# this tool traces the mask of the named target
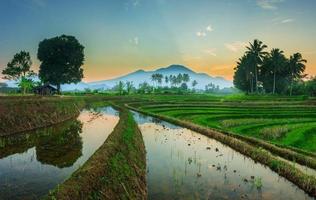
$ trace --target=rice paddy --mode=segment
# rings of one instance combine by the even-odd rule
[[[248,96],[221,96],[189,95],[185,96],[177,95],[169,96],[163,95],[156,95],[158,96],[141,97],[139,102],[132,103],[131,105],[145,111],[178,119],[188,121],[206,127],[228,132],[239,135],[251,137],[259,139],[287,147],[296,148],[305,151],[316,153],[316,101],[306,99],[303,97],[280,97],[268,96],[264,97]]]

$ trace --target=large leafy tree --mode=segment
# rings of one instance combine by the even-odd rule
[[[301,54],[300,53],[296,53],[291,56],[290,57],[288,65],[288,69],[290,76],[289,74],[290,84],[290,95],[292,95],[293,86],[293,82],[297,79],[299,79],[303,77],[304,76],[303,74],[305,70],[305,63],[308,62],[304,59],[303,59]]]
[[[82,67],[84,60],[84,47],[78,41],[75,37],[64,35],[63,35],[49,39],[45,39],[39,43],[38,53],[37,56],[41,63],[39,72],[39,76],[44,83],[48,83],[56,85],[59,93],[60,93],[60,85],[70,83],[76,83],[80,82],[83,77],[83,71]]]
[[[267,46],[263,44],[264,43],[256,39],[252,42],[254,43],[249,43],[249,45],[247,48],[247,52],[246,52],[251,58],[250,60],[252,61],[251,65],[253,66],[254,70],[255,84],[256,92],[258,92],[258,85],[259,69],[262,63],[265,56],[266,56],[267,52],[263,51],[267,48]]]
[[[35,74],[34,73],[34,72],[30,70],[32,63],[31,58],[29,52],[23,51],[20,52],[14,55],[13,59],[8,63],[6,67],[2,72],[2,75],[3,73],[5,79],[12,80],[20,81],[19,85],[22,89],[24,95],[25,93],[27,88],[27,84],[23,84],[26,82],[30,82],[31,81],[29,77]]]

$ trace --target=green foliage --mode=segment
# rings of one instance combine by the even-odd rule
[[[24,51],[20,51],[22,52],[15,54],[12,60],[8,63],[6,67],[2,72],[2,75],[3,73],[5,79],[14,80],[20,81],[19,82],[19,86],[22,90],[24,94],[32,88],[34,84],[35,83],[29,78],[35,74],[34,72],[30,70],[32,63],[31,58],[29,52]]]
[[[245,53],[239,60],[235,69],[234,78],[234,83],[235,87],[245,92],[250,93],[262,93],[283,94],[287,94],[292,95],[296,82],[300,82],[304,75],[306,59],[305,61],[300,53],[295,53],[288,59],[284,56],[283,51],[279,49],[272,49],[270,53],[263,51],[268,47],[258,40],[254,40],[254,42],[250,44]]]
[[[78,83],[83,77],[83,69],[80,67],[83,65],[84,57],[84,47],[80,44],[76,38],[72,36],[63,35],[49,39],[45,39],[39,43],[39,46],[37,56],[41,63],[39,72],[39,76],[44,83],[48,83],[56,85],[59,92],[60,92],[60,85],[68,83]]]
[[[22,52],[15,54],[12,60],[8,63],[6,67],[2,72],[3,75],[5,75],[4,78],[6,79],[13,80],[17,80],[21,78],[22,76],[24,77],[28,75],[28,74],[33,72],[30,70],[32,63],[31,58],[29,52],[24,51],[20,51]]]
[[[24,94],[32,90],[36,83],[30,78],[25,77],[23,76],[20,80],[18,84],[18,85],[21,89],[22,87],[23,93]]]

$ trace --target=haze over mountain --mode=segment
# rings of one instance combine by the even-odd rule
[[[170,65],[170,66],[151,71],[138,70],[129,74],[112,79],[93,82],[86,83],[82,82],[75,84],[65,84],[61,87],[63,91],[70,91],[77,90],[81,91],[87,88],[92,89],[100,89],[104,90],[113,88],[116,84],[120,81],[124,82],[129,81],[133,82],[134,86],[138,87],[140,83],[146,82],[152,85],[153,83],[151,79],[152,74],[159,73],[165,76],[175,75],[182,74],[188,74],[190,77],[190,82],[187,84],[190,88],[192,84],[192,81],[196,80],[199,84],[194,88],[199,89],[204,89],[206,84],[212,83],[219,86],[221,88],[225,88],[232,87],[233,83],[221,77],[212,77],[207,74],[203,73],[197,73],[193,71],[187,67],[180,65]],[[7,84],[11,87],[16,87],[16,82],[12,81],[8,81]],[[162,87],[166,85],[163,79]]]
[[[151,78],[152,74],[159,73],[165,76],[183,74],[187,73],[190,77],[190,81],[188,84],[189,88],[193,80],[195,80],[198,82],[197,89],[204,89],[206,84],[212,83],[219,86],[220,88],[231,87],[233,86],[232,82],[225,79],[221,77],[213,77],[208,75],[204,73],[197,73],[193,71],[187,67],[180,65],[170,65],[170,66],[152,71],[138,70],[132,73],[116,78],[108,80],[96,81],[96,82],[73,84],[67,85],[63,85],[62,90],[74,90],[76,89],[81,90],[85,88],[96,89],[108,89],[113,87],[120,81],[126,82],[127,81],[132,81],[135,87],[138,87],[139,84],[145,82],[152,84]],[[162,87],[166,85],[163,79]]]

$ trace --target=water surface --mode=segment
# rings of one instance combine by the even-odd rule
[[[86,110],[82,111],[76,120],[72,120],[47,128],[8,137],[0,137],[0,199],[37,199],[45,195],[58,184],[62,182],[68,177],[86,161],[104,142],[119,120],[118,113],[110,107],[105,107],[94,110]]]
[[[147,155],[147,169],[148,195],[149,199],[254,199],[312,199],[303,191],[293,184],[261,164],[257,163],[241,154],[215,140],[202,135],[187,129],[183,128],[134,112],[135,118],[138,123],[144,138]]]

